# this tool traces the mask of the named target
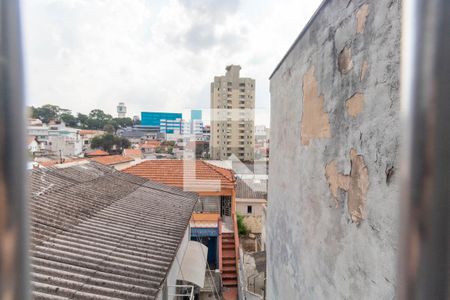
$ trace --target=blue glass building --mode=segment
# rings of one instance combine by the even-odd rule
[[[202,120],[202,110],[191,110],[191,120]]]
[[[141,125],[148,127],[155,127],[159,128],[159,131],[165,133],[181,133],[182,123],[182,113],[177,113],[155,112],[141,112]]]

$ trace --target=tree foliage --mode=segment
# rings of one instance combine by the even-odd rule
[[[125,138],[112,135],[113,134],[106,133],[106,134],[99,136],[94,137],[91,142],[91,147],[95,149],[99,148],[109,153],[120,153],[126,148],[130,148],[131,144],[129,140]]]
[[[33,118],[39,119],[44,123],[48,123],[53,120],[58,120],[59,115],[61,110],[59,106],[47,104],[40,107],[31,107],[31,113]]]
[[[40,107],[30,107],[30,114],[32,118],[40,119],[44,123],[48,123],[51,121],[64,121],[67,126],[76,128],[100,130],[104,129],[106,125],[111,125],[106,128],[110,130],[111,126],[116,130],[123,127],[133,126],[133,120],[130,118],[114,118],[109,114],[105,113],[103,110],[97,109],[92,110],[89,114],[78,113],[75,117],[70,110],[62,108],[55,105],[47,104]]]
[[[241,215],[237,214],[237,220],[238,232],[239,236],[244,236],[248,235],[249,231],[249,230],[244,222],[244,217]]]

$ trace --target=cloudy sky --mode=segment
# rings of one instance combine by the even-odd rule
[[[22,0],[27,96],[27,104],[38,106],[48,103],[71,109],[75,113],[79,112],[86,113],[93,109],[98,108],[115,115],[116,106],[119,101],[125,102],[130,116],[139,115],[141,111],[179,111],[186,112],[190,109],[209,109],[209,85],[215,75],[223,75],[227,64],[238,64],[242,65],[241,76],[256,78],[256,124],[269,124],[270,97],[268,77],[319,5],[322,0]]]

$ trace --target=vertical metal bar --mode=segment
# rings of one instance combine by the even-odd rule
[[[449,213],[450,201],[450,0],[404,0],[403,6],[402,85],[402,109],[403,129],[406,134],[403,146],[402,162],[401,202],[402,219],[401,230],[402,244],[401,248],[398,291],[398,299],[450,299],[449,288],[450,284],[449,271],[450,217]]]
[[[0,0],[0,299],[28,299],[30,295],[29,288],[28,255],[26,211],[25,162],[24,119],[21,36],[20,31],[19,2],[15,0]]]

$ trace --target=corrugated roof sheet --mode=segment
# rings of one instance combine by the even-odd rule
[[[219,190],[228,189],[233,189],[235,184],[235,179],[232,171],[209,164],[203,161],[197,160],[192,162],[188,161],[186,163],[190,166],[189,164],[195,164],[195,174],[188,172],[184,173],[185,160],[148,160],[124,170],[122,171],[124,172],[149,179],[180,188],[187,188],[191,190],[199,192],[206,191],[210,191],[212,187],[218,180],[220,184]],[[216,182],[207,182],[213,180]]]
[[[238,178],[236,182],[236,198],[253,199],[267,199],[267,182],[265,181],[255,182],[252,180],[245,180]]]
[[[31,257],[33,297],[36,299],[155,299],[176,254],[179,245],[187,227],[198,196],[193,193],[189,193],[135,176],[123,173],[94,162],[65,168],[38,169],[31,171],[31,198],[30,202],[31,222]]]

